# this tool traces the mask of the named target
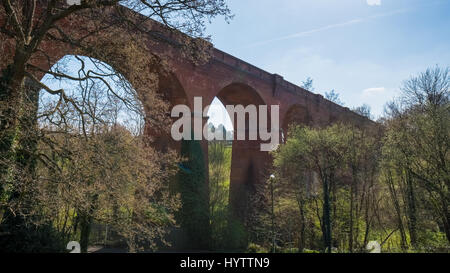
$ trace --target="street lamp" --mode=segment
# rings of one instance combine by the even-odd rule
[[[275,175],[273,174],[271,174],[269,179],[270,183],[271,199],[272,204],[271,205],[272,231],[272,252],[275,253],[275,239],[274,220],[274,186],[273,184],[275,179]]]

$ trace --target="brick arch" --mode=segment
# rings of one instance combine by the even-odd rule
[[[262,95],[258,92],[256,88],[252,86],[248,83],[236,81],[227,84],[223,86],[217,91],[215,96],[221,100],[224,105],[234,105],[241,104],[245,106],[249,104],[261,105],[265,104],[265,100],[264,100]]]

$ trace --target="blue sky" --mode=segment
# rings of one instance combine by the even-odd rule
[[[280,74],[287,80],[299,85],[308,77],[313,78],[316,93],[325,93],[335,88],[348,108],[369,104],[376,119],[382,114],[384,104],[398,94],[401,82],[433,65],[450,66],[450,0],[263,0],[228,0],[229,6],[235,16],[228,25],[222,18],[215,19],[208,27],[207,31],[216,47],[272,73]],[[215,117],[213,123],[229,123]]]

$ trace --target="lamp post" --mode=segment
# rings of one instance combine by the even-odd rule
[[[271,174],[269,179],[270,181],[271,200],[271,208],[272,234],[272,252],[275,253],[275,238],[274,219],[274,185],[273,185],[275,178],[274,174]]]

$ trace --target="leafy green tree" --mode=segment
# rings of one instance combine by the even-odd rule
[[[421,203],[428,212],[432,212],[431,217],[435,217],[440,229],[446,234],[448,242],[450,242],[450,215],[449,208],[450,194],[449,190],[450,180],[450,171],[448,162],[450,158],[450,107],[449,101],[450,89],[450,68],[435,67],[405,81],[402,87],[402,95],[398,100],[389,104],[387,109],[388,117],[385,122],[387,130],[384,151],[386,160],[390,162],[392,178],[397,178],[398,183],[401,188],[407,209],[406,213],[410,232],[411,242],[415,248],[418,244],[418,230],[419,226],[418,201],[422,199]]]
[[[379,164],[381,157],[381,144],[382,132],[379,126],[370,123],[370,126],[359,128],[355,126],[348,126],[350,136],[346,144],[349,149],[345,160],[346,168],[350,179],[349,192],[348,233],[348,249],[351,253],[355,248],[362,249],[367,245],[371,227],[372,227],[376,201],[380,188],[378,181],[379,175]],[[362,240],[359,242],[360,233],[363,233]],[[364,223],[365,227],[361,227],[360,223]]]
[[[321,220],[321,224],[324,249],[331,253],[332,245],[332,209],[331,205],[332,199],[332,190],[333,184],[337,182],[337,177],[344,161],[345,156],[348,149],[346,140],[349,136],[347,128],[341,125],[335,125],[322,129],[314,129],[306,127],[296,126],[291,129],[288,135],[287,141],[285,145],[280,146],[279,150],[274,155],[274,163],[276,167],[283,168],[285,164],[291,164],[288,162],[295,162],[298,176],[304,175],[304,172],[310,171],[316,174],[322,186],[323,202]]]
[[[209,204],[208,189],[206,181],[206,173],[204,157],[200,142],[195,140],[183,140],[181,146],[181,155],[183,159],[181,169],[178,176],[177,186],[181,196],[181,208],[178,214],[179,223],[182,230],[186,233],[189,248],[205,250],[210,248],[210,235],[211,237],[210,227]]]
[[[47,143],[41,142],[38,150],[45,155],[46,160],[39,163],[37,170],[39,175],[38,186],[34,188],[37,194],[33,209],[40,212],[39,218],[44,219],[54,227],[65,240],[72,238],[80,242],[81,252],[86,252],[91,241],[90,237],[93,223],[107,224],[126,244],[131,253],[142,249],[153,250],[157,248],[156,240],[163,240],[168,229],[175,224],[174,213],[179,209],[179,197],[170,193],[167,182],[176,175],[176,155],[171,151],[161,153],[146,145],[144,137],[134,136],[122,126],[118,126],[98,128],[95,134],[91,134],[86,138],[82,135],[51,134]],[[157,156],[158,162],[149,159]]]
[[[208,149],[209,171],[209,190],[210,202],[209,201],[210,210],[212,243],[214,249],[223,249],[227,247],[228,236],[227,238],[226,233],[229,215],[229,208],[228,204],[229,198],[229,189],[231,166],[231,146],[228,146],[226,141],[213,140],[209,142]]]

